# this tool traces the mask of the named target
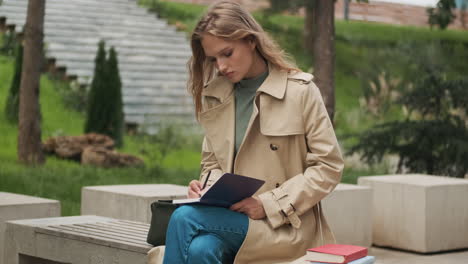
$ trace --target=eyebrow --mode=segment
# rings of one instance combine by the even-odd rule
[[[233,48],[231,47],[227,47],[223,49],[216,54],[218,54],[222,53],[227,50]],[[208,58],[212,58],[215,56],[205,56]]]

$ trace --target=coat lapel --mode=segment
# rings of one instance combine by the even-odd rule
[[[232,168],[234,155],[235,123],[235,108],[233,88],[233,84],[223,77],[217,77],[204,89],[203,96],[208,97],[215,98],[221,103],[205,111],[200,114],[200,123],[205,131],[205,135],[211,144],[216,157],[223,172],[232,172]]]

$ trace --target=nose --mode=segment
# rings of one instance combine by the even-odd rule
[[[225,73],[227,69],[227,64],[222,61],[223,60],[218,60],[217,62],[218,70],[223,73]]]

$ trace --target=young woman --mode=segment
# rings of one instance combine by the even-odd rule
[[[235,204],[230,209],[205,206],[182,206],[175,211],[170,221],[167,234],[164,263],[287,263],[304,255],[308,248],[335,241],[321,211],[320,202],[339,183],[343,167],[343,162],[333,128],[326,111],[319,90],[312,81],[312,75],[302,72],[286,59],[282,51],[264,31],[251,15],[238,4],[230,1],[219,1],[211,6],[196,26],[191,38],[192,57],[189,63],[190,73],[189,87],[194,97],[195,108],[198,119],[205,132],[202,154],[202,171],[200,180],[193,180],[189,185],[188,197],[198,197],[203,191],[203,184],[209,186],[226,171],[267,181],[256,194]]]

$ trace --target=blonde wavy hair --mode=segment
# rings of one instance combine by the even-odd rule
[[[194,99],[195,108],[197,119],[202,109],[202,90],[207,83],[219,74],[216,69],[214,62],[207,59],[202,46],[201,41],[203,34],[208,34],[230,40],[239,40],[248,38],[254,41],[258,52],[269,64],[285,71],[300,71],[290,58],[278,45],[263,29],[257,22],[249,12],[248,12],[237,3],[230,1],[218,1],[210,6],[197,24],[191,36],[191,42],[192,56],[188,63],[189,73],[188,88]]]

